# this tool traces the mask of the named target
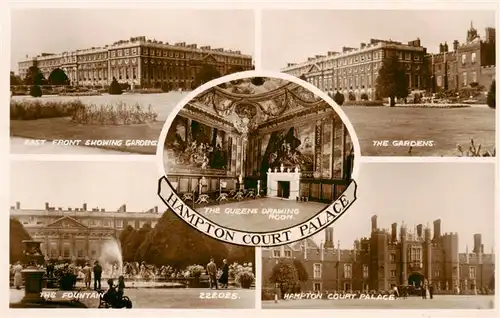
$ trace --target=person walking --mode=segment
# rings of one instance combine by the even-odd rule
[[[13,267],[14,279],[14,285],[16,289],[20,289],[22,285],[23,281],[22,274],[23,266],[22,266],[20,261],[17,261],[16,265]]]
[[[211,288],[212,290],[215,286],[215,289],[218,289],[217,276],[217,267],[215,263],[213,258],[211,258],[209,263],[207,265],[207,273],[209,277],[210,290]]]
[[[93,268],[94,280],[94,290],[101,290],[101,282],[102,272],[102,268],[98,261],[95,261]]]
[[[91,268],[89,263],[86,263],[82,271],[84,275],[84,280],[85,286],[86,288],[90,288],[91,284],[92,268]]]
[[[223,264],[221,270],[221,275],[219,279],[219,283],[221,284],[221,288],[225,288],[226,289],[228,288],[229,272],[229,267],[225,258],[223,261]]]

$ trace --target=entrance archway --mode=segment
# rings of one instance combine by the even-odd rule
[[[422,286],[423,282],[424,282],[424,278],[422,274],[417,272],[413,272],[408,278],[408,285],[413,286],[418,288],[418,287]]]

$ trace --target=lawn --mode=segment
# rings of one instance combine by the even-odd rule
[[[61,139],[76,140],[95,140],[99,139],[103,140],[153,140],[157,141],[165,121],[157,121],[152,123],[131,125],[81,125],[72,123],[69,117],[67,118],[56,118],[32,120],[10,120],[10,132],[11,136],[34,139],[47,140],[57,140]],[[124,142],[121,146],[104,146],[101,148],[121,151],[126,153],[147,154],[156,154],[156,146],[126,146]],[[32,148],[37,146],[28,146]]]
[[[349,106],[342,107],[352,124],[359,139],[362,156],[456,156],[460,153],[456,149],[458,143],[467,148],[472,138],[476,144],[481,144],[483,150],[492,150],[495,145],[495,110],[484,107],[452,108],[369,107]],[[409,147],[391,146],[392,142],[400,140],[409,141],[415,140],[434,141],[434,147],[413,147],[409,154]],[[373,141],[389,140],[389,146],[385,147],[380,146],[375,147]]]

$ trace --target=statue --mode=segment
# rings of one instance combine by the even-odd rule
[[[296,166],[294,170],[295,173],[298,173],[299,171],[299,166]]]
[[[284,166],[282,163],[280,166],[280,171],[283,172],[284,172]]]
[[[271,168],[268,168],[268,173],[271,173],[272,172]]]

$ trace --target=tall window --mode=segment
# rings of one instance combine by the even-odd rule
[[[437,86],[441,87],[442,85],[442,77],[443,76],[439,75],[436,80],[436,82]]]
[[[422,262],[422,248],[418,246],[414,246],[410,248],[410,261],[413,262],[417,263]]]
[[[476,267],[474,266],[470,266],[469,269],[469,279],[475,279],[476,277]]]
[[[290,258],[292,257],[292,252],[290,250],[286,250],[285,253],[285,257]]]
[[[349,279],[353,278],[352,277],[352,264],[344,264],[344,278]]]
[[[465,53],[463,55],[462,53],[462,58],[461,59],[462,65],[465,65],[466,64],[467,56]]]
[[[467,80],[467,72],[463,72],[462,74],[462,78],[463,82],[462,82],[464,87],[467,86],[468,81]]]
[[[321,283],[314,283],[314,291],[317,292],[321,291]]]
[[[471,74],[472,76],[472,82],[478,83],[477,82],[477,74],[474,70]]]
[[[59,256],[57,245],[57,243],[55,242],[51,242],[49,246],[49,253],[51,258],[55,258]]]
[[[313,271],[313,278],[316,279],[320,279],[322,275],[322,271],[321,264],[314,264]]]
[[[476,63],[476,52],[472,52],[471,55],[471,63]]]
[[[365,279],[369,278],[369,266],[367,264],[363,264],[363,278]]]
[[[281,253],[280,250],[274,250],[273,252],[273,256],[276,258],[280,258],[281,257]]]

